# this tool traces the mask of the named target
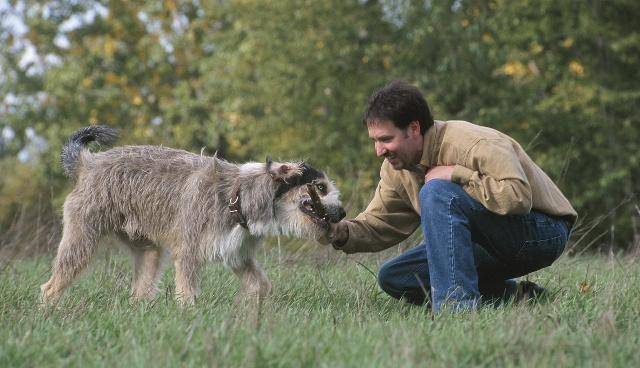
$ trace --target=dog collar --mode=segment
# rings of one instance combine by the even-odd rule
[[[240,183],[238,182],[234,185],[234,190],[232,191],[232,195],[229,200],[229,206],[228,204],[229,211],[232,216],[236,222],[246,229],[248,229],[247,221],[245,217],[241,211],[240,188]]]

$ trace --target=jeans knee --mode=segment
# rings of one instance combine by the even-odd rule
[[[448,204],[451,198],[458,196],[461,189],[459,185],[450,181],[441,179],[433,179],[422,186],[419,195],[421,206],[425,208],[433,209],[438,206],[444,204]]]

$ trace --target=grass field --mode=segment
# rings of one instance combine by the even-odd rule
[[[50,257],[15,261],[0,270],[0,367],[45,366],[139,366],[348,367],[559,366],[640,366],[640,261],[627,257],[595,257],[564,258],[549,268],[534,274],[528,278],[547,286],[555,295],[551,301],[533,305],[525,303],[482,309],[475,313],[431,315],[427,309],[409,306],[388,297],[379,291],[373,274],[384,259],[398,251],[354,258],[323,250],[316,252],[263,252],[261,258],[274,285],[274,294],[261,306],[233,302],[239,285],[233,274],[219,265],[209,265],[204,275],[201,296],[196,307],[180,310],[173,300],[173,269],[169,269],[162,281],[162,296],[152,303],[133,303],[128,296],[131,262],[120,253],[101,255],[94,263],[91,271],[69,290],[56,308],[44,310],[37,305],[38,286],[49,277]]]

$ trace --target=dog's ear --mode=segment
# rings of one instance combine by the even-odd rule
[[[266,156],[266,170],[269,174],[270,173],[271,167],[273,163],[273,161],[271,157],[270,156]]]
[[[287,181],[288,179],[302,174],[302,163],[294,163],[288,162],[284,163],[274,162],[268,156],[266,162],[266,167],[267,171],[271,176],[275,180]]]

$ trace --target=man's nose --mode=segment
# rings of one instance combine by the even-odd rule
[[[381,143],[377,142],[375,144],[375,148],[376,154],[379,158],[380,157],[387,153],[387,151]]]

